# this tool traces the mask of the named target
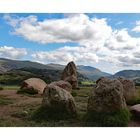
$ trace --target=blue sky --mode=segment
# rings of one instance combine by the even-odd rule
[[[91,13],[81,14],[75,14],[43,13],[37,14],[33,13],[25,14],[18,14],[0,14],[0,57],[23,60],[28,60],[40,62],[45,64],[49,63],[53,63],[66,64],[70,61],[74,60],[76,64],[80,64],[93,66],[107,72],[114,73],[120,70],[127,69],[140,69],[140,14],[104,14]]]

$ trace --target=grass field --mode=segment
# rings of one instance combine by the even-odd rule
[[[96,84],[95,83],[95,82],[87,80],[83,81],[80,83],[85,86],[92,85]]]
[[[84,126],[83,121],[82,123],[82,118],[86,111],[87,105],[88,96],[92,88],[93,87],[84,87],[79,90],[74,90],[75,93],[76,91],[76,96],[74,97],[76,102],[77,107],[78,115],[77,117],[73,119],[59,120],[56,121],[52,120],[47,120],[45,121],[43,120],[39,122],[32,119],[31,116],[35,110],[37,110],[41,105],[42,100],[42,96],[32,96],[16,94],[16,90],[20,87],[16,86],[6,86],[5,85],[4,90],[0,91],[0,125],[1,127],[16,126],[40,126],[80,126]]]
[[[32,114],[39,108],[40,108],[42,100],[42,96],[40,95],[29,96],[26,94],[27,95],[20,94],[16,94],[16,92],[19,87],[17,86],[6,86],[5,85],[4,90],[0,91],[0,127],[43,127],[41,126],[48,127],[80,127],[85,126],[85,122],[84,124],[83,119],[86,113],[87,109],[87,105],[89,94],[91,93],[92,87],[81,87],[80,90],[74,90],[72,91],[76,93],[75,94],[74,98],[76,102],[77,112],[77,116],[76,118],[57,120],[43,120],[37,121],[33,119],[32,118]],[[129,126],[140,126],[140,122],[135,122],[131,121]],[[140,92],[140,87],[137,87],[138,92]]]
[[[0,86],[2,87],[6,90],[17,90],[21,87],[20,86],[14,85],[3,85],[5,86]]]

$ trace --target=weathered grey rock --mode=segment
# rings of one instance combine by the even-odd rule
[[[138,97],[138,93],[136,92],[135,85],[133,81],[125,78],[123,77],[119,77],[118,80],[122,83],[124,91],[123,94],[125,98],[126,101],[132,100],[137,98]]]
[[[125,100],[123,96],[123,87],[120,81],[115,79],[116,80],[111,80],[105,77],[102,77],[96,82],[97,84],[95,88],[92,92],[88,100],[88,108],[87,106],[88,112],[96,111],[97,112],[110,112],[121,109],[126,108],[126,104]]]
[[[70,114],[75,113],[76,113],[76,107],[74,99],[71,94],[67,91],[57,86],[52,85],[48,85],[44,90],[42,104],[42,106],[47,107],[45,108],[53,111],[51,112],[63,112],[61,113],[65,112]]]
[[[72,89],[72,87],[70,83],[66,81],[60,80],[61,81],[56,81],[51,83],[51,84],[48,85],[52,85],[57,86],[61,88],[62,88],[71,93]]]
[[[136,104],[138,105],[131,106],[130,109],[130,110],[134,116],[139,117],[140,117],[140,104]]]
[[[73,75],[71,76],[69,76],[65,78],[65,81],[69,82],[71,85],[73,89],[79,88],[78,87],[77,77]]]
[[[77,74],[76,70],[76,66],[73,61],[71,63],[70,61],[64,69],[61,77],[62,80],[67,81],[72,85],[72,88],[77,88],[78,86]]]
[[[39,94],[43,94],[43,91],[44,89],[47,85],[42,79],[38,78],[30,78],[28,79],[23,81],[21,85],[21,89],[26,88],[30,88],[28,89],[32,88],[38,91]]]

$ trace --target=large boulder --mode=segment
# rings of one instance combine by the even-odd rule
[[[124,91],[123,94],[125,98],[126,101],[135,100],[138,96],[137,91],[136,93],[135,85],[133,81],[125,78],[123,77],[119,77],[118,80],[122,83]]]
[[[51,83],[51,84],[48,85],[52,85],[57,86],[61,88],[62,88],[71,93],[72,89],[72,87],[70,83],[66,81],[60,80],[61,81],[56,81]]]
[[[76,66],[73,61],[71,63],[70,61],[64,69],[62,73],[61,79],[65,81],[68,81],[72,86],[72,88],[77,88],[78,86],[77,74],[76,70]]]
[[[57,86],[53,85],[48,85],[44,90],[42,104],[43,108],[44,106],[45,108],[53,113],[60,114],[60,113],[64,114],[62,113],[75,114],[76,112],[76,107],[74,99],[71,94],[67,91]]]
[[[30,78],[28,79],[23,81],[21,85],[21,89],[25,89],[23,88],[29,89],[33,89],[37,90],[39,94],[43,94],[43,91],[44,89],[47,85],[42,79],[38,78]]]
[[[120,81],[116,79],[114,80],[109,79],[105,77],[102,77],[96,82],[97,84],[95,88],[92,92],[89,98],[88,103],[88,108],[87,106],[88,112],[96,111],[94,112],[113,112],[113,111],[122,109],[126,108],[126,103],[123,94],[123,87]]]

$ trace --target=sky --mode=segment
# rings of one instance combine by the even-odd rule
[[[128,13],[124,14],[106,13],[83,13],[79,14],[51,13],[26,13],[21,14],[21,13],[4,14],[0,13],[0,58],[8,58],[18,60],[28,60],[38,62],[45,64],[51,63],[64,64],[66,65],[68,62],[73,61],[78,65],[83,65],[92,66],[97,68],[103,71],[113,74],[121,70],[128,69],[140,70],[140,14],[134,14]]]

